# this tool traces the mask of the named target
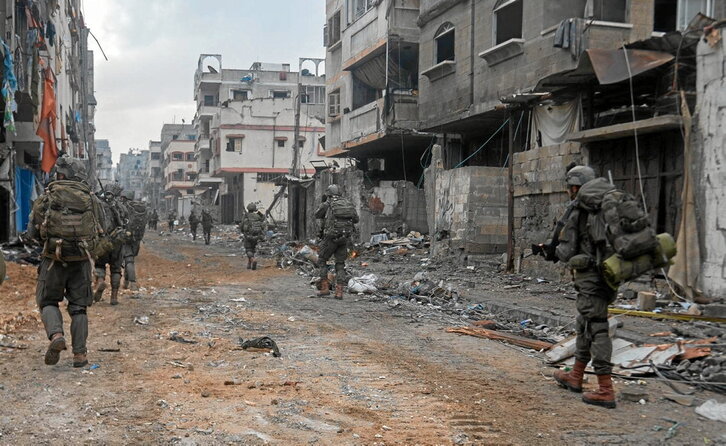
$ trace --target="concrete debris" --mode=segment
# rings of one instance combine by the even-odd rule
[[[379,277],[374,274],[367,274],[362,276],[351,278],[348,283],[348,288],[349,292],[356,293],[373,293],[377,291],[376,283]]]
[[[726,424],[726,403],[720,403],[715,400],[711,399],[695,409],[696,413],[707,418],[711,420],[725,422]]]
[[[693,405],[695,398],[693,395],[682,395],[675,393],[665,393],[661,396],[666,399],[677,403],[684,406],[689,407]]]

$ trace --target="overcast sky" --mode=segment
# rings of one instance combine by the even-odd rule
[[[99,41],[109,59],[105,61],[93,39],[89,37],[89,47],[95,54],[95,94],[98,104],[95,123],[97,139],[109,139],[115,161],[130,148],[147,149],[149,140],[158,140],[162,124],[185,119],[189,124],[194,117],[193,80],[199,53],[217,53],[223,55],[223,68],[247,69],[255,61],[275,63],[290,63],[293,68],[297,66],[299,57],[324,57],[325,53],[322,44],[322,30],[325,20],[325,0],[86,0],[83,5],[86,24]]]

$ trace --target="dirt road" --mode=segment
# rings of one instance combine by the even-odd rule
[[[721,432],[718,422],[700,420],[691,409],[658,400],[662,384],[648,383],[651,400],[645,405],[623,402],[616,411],[582,405],[578,395],[557,388],[537,354],[495,342],[445,333],[443,329],[456,322],[408,304],[392,308],[385,303],[371,303],[349,295],[342,301],[306,298],[312,291],[304,277],[274,268],[268,260],[259,272],[243,270],[243,257],[224,244],[208,247],[177,235],[166,237],[150,234],[138,261],[142,292],[123,294],[119,307],[109,307],[108,298],[88,310],[91,323],[89,350],[90,370],[73,369],[67,351],[57,366],[44,366],[42,357],[47,343],[37,322],[31,318],[13,334],[28,349],[0,349],[0,444],[368,444],[661,444],[673,419],[682,423],[669,443],[692,444],[717,441]],[[283,357],[238,349],[239,340],[269,335],[279,346]]]

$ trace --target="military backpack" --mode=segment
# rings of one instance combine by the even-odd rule
[[[146,206],[143,202],[135,201],[127,201],[128,215],[128,228],[136,241],[140,241],[144,236],[147,220],[147,210]]]
[[[45,198],[45,215],[40,227],[40,236],[46,241],[44,251],[45,255],[60,261],[76,261],[87,259],[95,252],[102,229],[97,218],[101,214],[100,205],[94,198],[88,186],[84,183],[66,180],[59,180],[49,184]]]
[[[332,197],[328,199],[329,207],[326,216],[326,233],[336,236],[343,236],[348,237],[352,235],[355,229],[354,222],[357,216],[356,208],[351,201],[344,197]]]

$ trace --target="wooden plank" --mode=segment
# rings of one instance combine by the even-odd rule
[[[456,333],[494,340],[498,340],[515,345],[540,351],[549,349],[554,345],[547,342],[532,339],[510,334],[482,328],[472,327],[452,327],[446,329],[447,332],[452,333]]]
[[[639,136],[640,135],[682,127],[682,118],[677,115],[664,115],[653,118],[596,128],[572,133],[567,136],[567,141],[588,142],[629,137],[633,137],[636,128]]]
[[[662,319],[686,321],[695,320],[714,322],[726,323],[726,318],[712,317],[698,315],[694,315],[675,313],[667,313],[665,312],[659,313],[644,311],[630,310],[618,308],[609,308],[608,311],[611,314],[620,314],[629,316],[644,317],[656,319]]]

